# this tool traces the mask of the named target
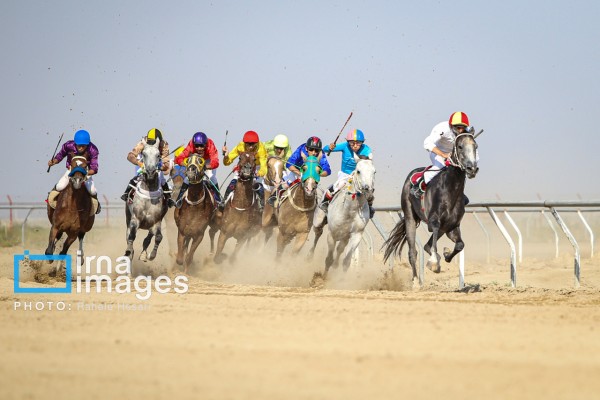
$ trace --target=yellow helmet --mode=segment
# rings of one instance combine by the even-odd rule
[[[289,144],[288,136],[281,134],[274,136],[273,145],[276,147],[283,148],[287,148]]]

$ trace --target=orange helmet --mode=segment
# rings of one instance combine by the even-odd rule
[[[468,117],[465,113],[461,112],[455,112],[450,116],[449,121],[449,125],[454,126],[462,126],[466,127],[470,126]]]

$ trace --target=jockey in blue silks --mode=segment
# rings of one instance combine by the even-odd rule
[[[330,201],[339,190],[348,184],[348,180],[356,167],[355,155],[360,158],[372,159],[372,152],[370,147],[364,143],[365,139],[364,134],[360,129],[352,129],[346,136],[346,143],[341,143],[336,145],[333,143],[324,147],[323,152],[342,152],[342,156],[341,171],[338,172],[338,180],[326,190],[319,207],[326,212]],[[369,207],[372,219],[374,213],[372,206],[374,198],[369,200]]]
[[[321,169],[320,176],[325,177],[331,174],[331,168],[326,156],[322,150],[322,140],[315,136],[313,136],[308,139],[306,143],[299,146],[290,157],[285,165],[291,172],[284,177],[285,181],[289,184],[302,175],[301,168],[305,163],[305,160],[310,156],[314,156],[318,159]]]

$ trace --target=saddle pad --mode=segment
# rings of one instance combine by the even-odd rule
[[[424,168],[412,174],[410,178],[410,181],[412,185],[416,185],[422,178],[425,172],[433,167],[432,166],[432,165],[429,166]]]
[[[52,209],[55,209],[57,204],[57,198],[60,193],[59,191],[53,190],[49,193],[48,197],[47,202]]]

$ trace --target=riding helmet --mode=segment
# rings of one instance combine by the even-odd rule
[[[273,140],[273,144],[275,147],[282,148],[287,148],[289,144],[289,141],[286,135],[280,134],[278,135],[276,135]]]
[[[311,136],[307,141],[306,144],[306,148],[308,149],[312,149],[320,151],[322,150],[322,143],[321,139],[315,136]]]
[[[254,131],[248,131],[244,134],[243,138],[243,142],[246,143],[257,143],[259,142],[259,138],[258,134]]]
[[[86,146],[90,144],[90,135],[88,131],[84,130],[78,130],[74,135],[74,141],[76,145],[80,145],[81,146],[86,145]]]
[[[346,137],[347,142],[348,141],[353,141],[364,142],[365,140],[364,135],[362,131],[358,129],[354,129],[350,131],[349,131]]]
[[[455,112],[450,116],[449,123],[452,126],[462,126],[466,127],[470,126],[468,117],[465,113],[461,112]]]
[[[192,140],[194,145],[202,145],[206,146],[208,139],[206,134],[202,132],[198,132],[196,133],[195,133]]]
[[[162,134],[160,130],[156,128],[152,128],[154,129],[149,130],[147,134],[146,139],[147,143],[152,145],[153,144],[158,140],[162,142],[163,140]]]

